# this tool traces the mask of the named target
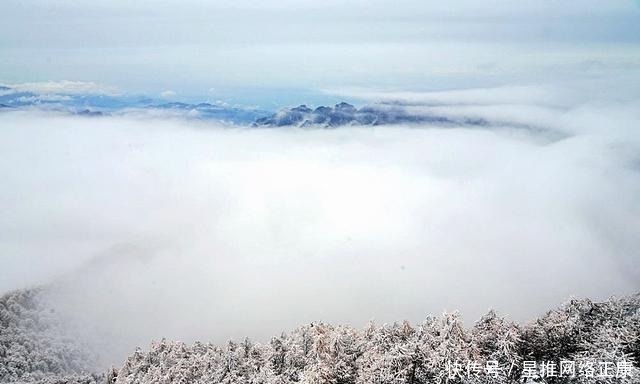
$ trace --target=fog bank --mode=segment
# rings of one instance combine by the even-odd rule
[[[640,247],[639,103],[627,101],[556,108],[524,103],[509,107],[491,104],[459,107],[431,106],[447,113],[463,113],[518,123],[519,128],[445,128],[430,126],[345,127],[333,130],[229,128],[203,123],[117,117],[87,118],[10,111],[0,115],[0,211],[0,291],[48,283],[52,301],[75,329],[107,344],[104,363],[117,362],[134,347],[162,337],[187,341],[196,339],[217,341],[248,336],[260,339],[307,322],[321,320],[360,326],[370,319],[420,321],[427,314],[457,309],[471,322],[491,308],[525,321],[572,295],[600,298],[634,292],[640,288],[637,252]],[[563,135],[552,136],[525,127],[541,126]]]

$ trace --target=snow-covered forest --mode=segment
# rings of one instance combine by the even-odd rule
[[[41,289],[13,291],[0,298],[0,383],[83,383],[332,383],[508,383],[531,382],[566,383],[639,383],[640,379],[635,362],[640,360],[640,294],[596,303],[588,299],[573,299],[536,320],[526,324],[517,324],[492,311],[467,328],[457,312],[428,317],[420,324],[405,322],[378,325],[372,322],[362,329],[319,322],[306,325],[274,337],[266,343],[257,343],[248,339],[231,341],[223,345],[199,342],[189,346],[179,341],[155,340],[148,349],[136,349],[123,364],[106,372],[93,373],[93,353],[78,340],[68,338],[56,317],[55,310],[44,301]],[[567,361],[575,362],[575,377],[524,378],[523,365],[526,361],[540,363]],[[620,376],[613,367],[608,378],[600,374],[600,362],[630,362],[634,368]],[[592,378],[584,372],[590,365],[595,370]],[[494,361],[498,364],[493,372],[485,371]],[[536,370],[543,377],[545,372]]]
[[[101,375],[88,375],[94,368],[93,353],[79,340],[71,339],[56,314],[55,308],[50,308],[42,298],[43,289],[19,290],[7,293],[0,300],[0,382],[12,383],[19,382],[56,382],[64,376],[64,382],[74,382],[72,378],[77,374],[78,382],[86,382],[88,377],[97,382]]]

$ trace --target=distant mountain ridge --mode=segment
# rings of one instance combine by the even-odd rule
[[[217,121],[226,124],[268,128],[279,127],[309,127],[332,128],[344,126],[371,126],[401,124],[428,124],[442,126],[487,126],[491,125],[487,120],[481,119],[438,114],[423,106],[406,105],[399,103],[374,103],[358,108],[344,101],[331,106],[319,106],[313,109],[305,104],[275,112],[255,108],[208,102],[191,103],[150,98],[144,95],[112,94],[39,93],[31,90],[15,89],[8,86],[0,86],[0,111],[31,109],[59,112],[88,117],[98,117],[108,115],[122,115],[149,116],[157,118],[179,118]]]
[[[148,113],[156,115],[160,113],[166,113],[170,116],[207,120],[214,120],[233,124],[248,125],[262,117],[268,116],[271,112],[253,108],[220,104],[213,104],[205,102],[195,104],[180,102],[170,102],[141,95],[79,94],[57,93],[48,93],[44,94],[16,89],[6,86],[0,86],[0,108],[13,110],[18,109],[34,109],[67,113],[74,115],[97,117],[96,116]]]
[[[204,119],[213,119],[248,124],[269,113],[268,112],[256,109],[237,107],[207,103],[207,102],[192,104],[180,102],[170,102],[156,105],[149,107],[161,110],[168,110],[180,112],[184,112],[191,117],[198,117]]]
[[[461,125],[488,125],[486,121],[478,119],[455,119],[448,117],[435,115],[422,111],[409,110],[406,106],[380,103],[365,106],[359,109],[352,105],[345,102],[341,102],[332,107],[322,106],[312,109],[303,104],[292,108],[284,109],[268,117],[264,117],[255,121],[253,127],[276,127],[291,126],[304,127],[311,126],[334,127],[349,125],[372,125],[405,124],[427,123],[448,125],[452,124]]]

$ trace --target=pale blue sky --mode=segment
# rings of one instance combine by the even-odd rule
[[[503,1],[459,1],[451,2],[408,0],[391,3],[382,1],[215,1],[211,2],[185,1],[24,1],[4,1],[0,21],[0,82],[9,83],[58,80],[91,81],[112,85],[126,91],[154,94],[169,90],[184,98],[209,98],[261,103],[285,104],[319,97],[312,90],[355,86],[400,89],[442,89],[527,83],[545,83],[585,77],[636,76],[640,65],[640,9],[635,1]]]

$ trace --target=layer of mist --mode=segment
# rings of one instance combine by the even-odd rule
[[[552,106],[524,100],[506,106],[497,101],[453,107],[415,100],[419,108],[436,109],[439,114],[492,120],[492,127],[415,126],[343,127],[334,130],[287,128],[270,129],[228,128],[203,122],[124,117],[83,118],[31,112],[5,112],[0,115],[0,259],[0,291],[44,284],[50,301],[71,328],[103,353],[101,365],[119,364],[134,347],[162,337],[189,342],[197,339],[217,341],[248,336],[258,340],[308,322],[321,321],[361,326],[373,318],[380,322],[403,319],[419,322],[426,314],[458,309],[472,322],[492,307],[516,320],[528,320],[573,294],[598,299],[635,292],[640,288],[637,255],[640,244],[639,104],[634,100]]]

